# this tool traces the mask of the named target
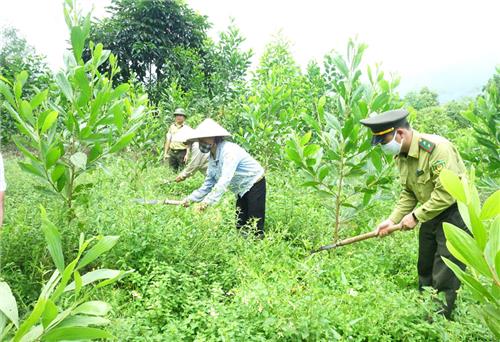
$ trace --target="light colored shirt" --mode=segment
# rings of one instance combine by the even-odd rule
[[[442,186],[439,175],[443,168],[451,170],[460,176],[466,175],[466,169],[458,151],[451,142],[440,136],[420,133],[414,130],[408,156],[400,155],[395,158],[400,174],[400,181],[402,188],[400,198],[390,217],[393,222],[399,223],[406,214],[413,212],[418,220],[423,223],[432,219],[456,202],[455,200]],[[415,209],[418,202],[421,206]]]
[[[180,176],[184,179],[191,177],[197,170],[205,174],[207,173],[209,153],[203,153],[200,151],[198,142],[194,142],[191,147],[191,157],[189,163],[181,173]]]
[[[242,197],[264,174],[264,170],[261,165],[242,148],[236,144],[231,142],[224,141],[217,145],[215,158],[210,154],[208,161],[208,167],[206,179],[201,187],[193,192],[187,197],[189,201],[200,202],[210,205],[218,202],[224,193],[228,188],[234,193]]]
[[[6,184],[4,172],[4,167],[2,155],[0,153],[0,192],[5,192],[6,188]]]
[[[177,134],[182,127],[187,126],[186,124],[178,125],[177,123],[173,123],[170,127],[167,133],[166,138],[167,141],[170,141],[170,150],[186,150],[187,148],[186,144],[174,140],[173,138],[175,134]]]

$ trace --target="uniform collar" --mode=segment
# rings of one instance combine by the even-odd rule
[[[183,124],[185,123],[179,124],[176,122],[174,122],[174,125],[179,128],[181,128],[185,125]]]
[[[420,135],[418,131],[414,130],[413,129],[413,134],[411,143],[410,148],[408,154],[408,156],[418,159],[419,153],[419,145]]]

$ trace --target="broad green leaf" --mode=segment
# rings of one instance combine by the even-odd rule
[[[355,125],[354,120],[351,118],[345,121],[341,131],[344,138],[347,139],[352,133],[353,129]]]
[[[62,294],[69,281],[78,262],[78,257],[75,259],[70,263],[68,265],[65,269],[62,275],[60,282],[51,297],[51,299],[55,302],[57,302],[59,298]]]
[[[60,146],[54,146],[48,151],[45,157],[46,161],[46,168],[48,169],[54,165],[58,161],[61,156],[61,151],[59,147]]]
[[[50,323],[56,318],[59,312],[58,308],[52,300],[48,299],[45,308],[44,312],[42,316],[42,323],[44,328],[47,328]]]
[[[59,272],[63,273],[65,267],[64,258],[62,250],[61,239],[60,233],[53,223],[48,220],[45,208],[40,207],[41,211],[42,223],[42,230],[45,236],[50,254]]]
[[[383,167],[382,158],[379,152],[375,150],[373,150],[370,155],[370,160],[371,158],[372,163],[377,171],[378,172],[380,173]]]
[[[55,269],[51,277],[43,286],[39,297],[48,298],[53,291],[55,287],[56,287],[60,280],[60,274],[59,270]]]
[[[294,163],[300,164],[302,163],[302,159],[298,153],[293,147],[289,146],[287,146],[285,150],[286,150],[287,156],[290,160],[296,162]]]
[[[115,145],[113,145],[109,151],[109,153],[114,153],[119,151],[127,146],[133,138],[135,134],[135,130],[131,132],[127,133],[121,137]]]
[[[320,181],[323,181],[329,173],[330,171],[330,167],[328,165],[324,165],[320,168],[319,173],[319,177]]]
[[[59,341],[66,340],[64,341],[80,340],[103,339],[109,339],[113,338],[113,335],[101,329],[88,327],[62,327],[60,328],[56,328],[47,333],[44,337],[44,341]]]
[[[500,273],[500,269],[496,266],[496,259],[500,252],[500,216],[496,216],[498,217],[491,223],[489,231],[489,237],[488,241],[484,250],[484,254],[488,263],[492,267],[490,268],[495,268],[497,273]]]
[[[469,230],[472,231],[472,226],[469,213],[469,206],[461,202],[457,202],[459,212],[464,222]]]
[[[339,56],[339,55],[332,59],[334,63],[338,69],[343,75],[345,78],[349,78],[349,70],[344,60],[341,56]]]
[[[90,249],[80,261],[78,265],[77,269],[81,269],[83,267],[87,265],[99,257],[99,256],[108,251],[118,242],[119,236],[104,236]]]
[[[135,271],[133,269],[131,270],[125,271],[121,271],[121,273],[115,277],[114,278],[106,279],[98,283],[96,287],[97,288],[105,287],[116,282],[122,278],[126,275],[131,273]]]
[[[318,101],[317,107],[318,113],[320,117],[324,117],[324,109],[326,102],[326,97],[322,95]]]
[[[74,282],[73,282],[76,296],[80,293],[81,289],[83,286],[83,281],[78,271],[76,271],[73,273],[74,277]],[[71,284],[70,285],[71,287]]]
[[[38,322],[42,315],[45,310],[45,307],[47,302],[47,298],[40,297],[36,303],[31,313],[26,320],[22,323],[14,337],[12,341],[20,341],[23,336]]]
[[[439,176],[441,183],[447,192],[457,200],[464,203],[467,203],[467,199],[465,193],[462,183],[457,175],[451,171],[443,168]]]
[[[63,190],[67,183],[69,178],[68,172],[65,172],[57,181],[57,189],[60,193]]]
[[[481,211],[480,218],[482,220],[487,220],[496,216],[496,215],[500,215],[500,190],[498,190],[495,192],[489,197],[487,199],[484,203]]]
[[[19,112],[24,120],[32,124],[34,123],[34,120],[32,108],[30,104],[30,103],[25,100],[22,100],[20,106],[20,110]]]
[[[85,37],[80,26],[75,26],[71,28],[71,43],[73,48],[73,52],[76,60],[78,63],[81,59],[85,41]]]
[[[77,152],[71,156],[70,159],[70,160],[74,166],[78,168],[83,170],[86,168],[87,162],[87,156],[85,153],[81,152]]]
[[[32,327],[20,340],[20,342],[26,342],[39,341],[44,331],[43,325],[42,324],[38,324],[38,325]]]
[[[475,211],[470,204],[468,209],[469,217],[472,229],[472,233],[481,251],[484,250],[488,237],[488,234],[482,222],[477,216]]]
[[[5,83],[1,81],[0,82],[0,94],[2,94],[11,106],[15,106],[15,101],[14,96],[11,91],[9,86]]]
[[[6,330],[5,328],[6,326],[9,321],[7,317],[0,311],[0,341],[4,339],[11,327],[13,327],[12,323],[11,322]]]
[[[45,174],[40,170],[36,167],[34,165],[21,162],[20,162],[17,164],[21,167],[20,168],[27,172],[42,178],[45,179]]]
[[[124,121],[124,106],[123,101],[117,101],[110,109],[110,111],[113,115],[113,119],[114,123],[120,132],[123,128]]]
[[[305,134],[305,135],[300,138],[300,142],[301,146],[304,146],[309,143],[310,140],[312,136],[312,132],[310,131]]]
[[[111,309],[111,305],[105,302],[101,301],[89,301],[82,304],[77,307],[72,311],[73,315],[80,314],[90,315],[95,316],[105,316]]]
[[[482,312],[483,317],[486,323],[489,328],[493,333],[498,340],[500,340],[500,310],[498,306],[498,305],[489,304],[485,306],[484,305]]]
[[[29,124],[20,117],[18,112],[8,103],[4,102],[4,106],[10,114],[17,122],[19,130],[23,133],[28,136],[34,141],[38,142],[38,138],[33,129]]]
[[[52,181],[55,182],[65,173],[65,166],[62,164],[57,164],[52,172],[51,177]]]
[[[68,101],[72,102],[73,100],[73,90],[65,74],[61,71],[56,74],[55,79],[56,82],[61,91],[64,95]]]
[[[386,93],[381,93],[374,99],[371,105],[371,111],[376,111],[380,109],[387,103],[389,99],[389,95]]]
[[[305,157],[309,157],[313,156],[320,151],[321,147],[319,145],[315,144],[310,144],[312,145],[309,145],[304,148],[304,152],[303,152]]]
[[[124,84],[120,84],[117,88],[115,88],[111,96],[111,98],[112,100],[118,98],[127,93],[130,88],[130,85],[126,83],[122,83]]]
[[[43,122],[41,129],[41,134],[45,133],[46,131],[50,129],[57,120],[58,114],[58,112],[54,111],[52,111],[48,113]]]
[[[19,327],[19,319],[16,299],[13,295],[9,286],[6,282],[0,282],[0,312],[6,316],[16,327]]]
[[[37,108],[47,99],[48,95],[48,89],[45,90],[40,92],[39,92],[31,99],[30,104],[33,110]]]
[[[20,73],[16,75],[16,81],[20,82],[23,85],[23,87],[28,79],[29,75],[27,71],[24,70],[20,72]]]
[[[88,163],[91,163],[101,156],[103,152],[101,145],[99,143],[95,143],[95,144],[92,148],[89,153],[88,159]]]
[[[80,90],[80,96],[78,100],[78,105],[81,107],[85,106],[91,97],[91,88],[89,82],[89,81],[85,72],[85,67],[81,66],[75,69],[75,80]]]
[[[495,258],[495,267],[497,275],[497,279],[500,279],[500,252],[497,252],[497,254]]]
[[[326,112],[325,116],[327,124],[329,128],[332,128],[337,131],[341,131],[341,128],[340,123],[336,117],[333,114],[327,113]]]
[[[61,322],[58,326],[58,328],[67,327],[73,327],[100,326],[108,325],[111,321],[107,319],[102,317],[95,316],[75,315],[67,318]]]
[[[14,94],[16,98],[19,101],[21,99],[23,87],[28,77],[28,73],[24,70],[22,71],[16,75],[14,85]]]
[[[12,139],[17,147],[22,153],[24,156],[30,159],[35,162],[37,162],[39,163],[40,161],[36,156],[27,149],[17,137],[13,137]]]
[[[478,271],[486,277],[490,277],[492,276],[487,264],[483,257],[482,252],[477,245],[473,238],[463,230],[451,224],[444,222],[443,227],[447,241],[446,244],[451,253],[459,260]]]
[[[490,293],[488,291],[480,282],[470,275],[465,272],[457,265],[450,260],[444,257],[441,257],[445,263],[455,274],[459,278],[461,282],[465,283],[474,293],[476,299],[483,302],[485,297],[491,300],[494,300]]]
[[[83,286],[90,284],[96,281],[115,278],[124,273],[124,271],[108,269],[99,269],[92,271],[85,274],[81,277],[82,285]],[[76,282],[74,281],[67,286],[64,291],[70,291],[76,289]]]

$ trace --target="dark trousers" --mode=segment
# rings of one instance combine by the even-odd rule
[[[457,295],[456,292],[460,286],[460,282],[452,270],[447,267],[441,257],[445,257],[465,269],[465,265],[456,259],[450,252],[446,246],[446,240],[443,229],[443,222],[448,222],[468,232],[465,224],[461,217],[456,203],[433,219],[422,224],[419,233],[419,248],[418,263],[419,289],[421,290],[426,286],[431,286],[441,292],[445,292],[446,304],[443,308],[443,312],[446,317],[450,319]]]
[[[257,230],[255,233],[257,237],[262,238],[264,237],[266,191],[266,183],[265,178],[263,178],[254,184],[250,190],[241,197],[237,195],[236,207],[237,213],[237,228],[240,229],[254,219],[257,219]]]
[[[170,158],[169,159],[169,164],[172,169],[177,172],[180,168],[184,166],[184,158],[188,150],[184,149],[182,150],[170,150],[169,153]]]

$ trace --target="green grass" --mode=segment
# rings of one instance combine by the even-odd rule
[[[24,314],[37,297],[40,286],[53,266],[40,229],[39,204],[46,206],[50,218],[60,229],[64,237],[65,254],[74,255],[80,231],[89,236],[95,234],[120,235],[120,242],[103,260],[103,267],[136,270],[112,289],[101,290],[99,296],[113,305],[111,332],[122,341],[330,341],[334,340],[357,341],[486,341],[494,339],[476,316],[473,302],[466,291],[461,292],[455,319],[451,322],[433,314],[433,293],[418,294],[416,267],[417,231],[399,233],[382,240],[376,239],[345,247],[333,252],[309,256],[309,249],[329,242],[332,231],[332,216],[322,199],[300,186],[301,178],[292,171],[269,172],[268,187],[266,238],[262,241],[242,238],[234,227],[234,195],[227,193],[220,204],[201,214],[181,207],[136,205],[131,198],[181,198],[202,183],[201,174],[181,184],[161,185],[162,179],[173,176],[164,166],[150,165],[141,171],[140,163],[127,155],[109,161],[108,172],[96,171],[82,180],[94,186],[75,202],[76,218],[68,226],[62,200],[32,187],[40,182],[20,171],[14,156],[8,154],[5,158],[8,185],[5,226],[1,234],[1,275],[11,286]],[[377,207],[342,232],[343,236],[367,231],[390,211],[392,201],[378,201]],[[433,318],[433,324],[422,318],[427,315]]]

